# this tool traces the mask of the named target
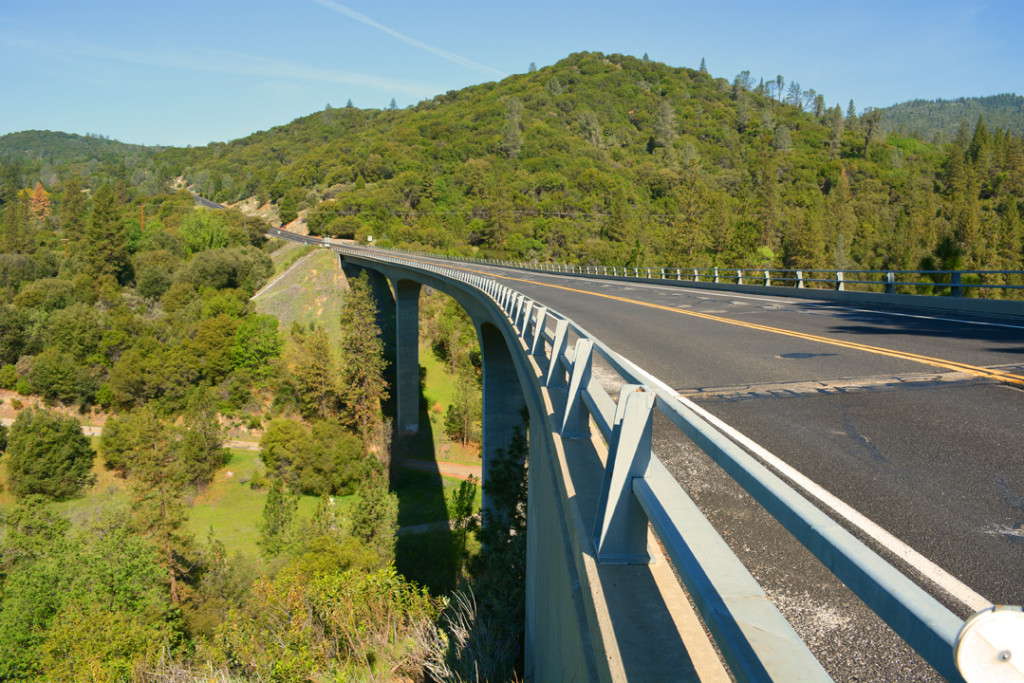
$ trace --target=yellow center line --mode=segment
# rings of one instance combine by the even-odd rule
[[[645,302],[603,293],[592,292],[559,285],[518,278],[469,268],[448,266],[457,269],[494,278],[523,283],[592,296],[706,320],[805,340],[919,363],[947,370],[967,373],[975,376],[1015,385],[1024,386],[1024,376],[939,358],[848,341],[727,318],[709,314],[675,308],[659,304]]]

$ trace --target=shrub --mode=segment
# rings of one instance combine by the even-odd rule
[[[75,496],[94,479],[91,470],[95,454],[87,437],[83,436],[79,420],[43,410],[28,410],[19,414],[10,431],[7,464],[11,490],[18,497],[37,494],[56,500],[64,500]]]

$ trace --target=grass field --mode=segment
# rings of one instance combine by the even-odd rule
[[[445,434],[444,425],[445,413],[454,400],[455,388],[454,378],[447,370],[446,364],[436,358],[429,345],[421,343],[419,353],[419,364],[425,370],[424,382],[424,398],[433,445],[432,451],[425,451],[418,457],[469,464],[481,465],[481,457],[479,444],[464,445],[450,442]],[[411,457],[417,457],[414,453]]]
[[[347,286],[347,281],[341,268],[336,254],[331,250],[288,244],[274,253],[288,250],[282,263],[292,262],[280,271],[285,273],[274,285],[258,295],[254,301],[257,313],[276,316],[279,321],[279,329],[287,340],[289,331],[294,321],[304,325],[314,322],[325,328],[333,348],[337,348],[340,331],[339,315],[341,294]],[[297,262],[295,268],[287,269]]]

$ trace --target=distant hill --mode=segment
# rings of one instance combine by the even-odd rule
[[[728,80],[631,56],[590,52],[573,54],[551,66],[437,96],[405,109],[330,108],[233,142],[160,152],[155,159],[168,178],[181,176],[201,194],[224,204],[250,197],[275,203],[284,222],[306,209],[310,233],[374,239],[375,243],[459,253],[595,264],[670,266],[916,268],[944,238],[953,237],[962,250],[965,267],[1019,267],[1024,164],[1020,140],[978,136],[978,145],[955,152],[910,136],[885,135],[879,112],[847,117],[793,84],[757,84],[748,77]]]
[[[89,185],[112,180],[122,179],[135,185],[143,185],[148,180],[155,180],[151,158],[164,148],[128,144],[98,136],[84,136],[60,132],[32,130],[0,135],[0,164],[17,167],[21,182],[26,188],[39,181],[48,187],[62,182],[71,175],[77,175]]]
[[[626,55],[582,52],[540,69],[440,95],[404,109],[327,108],[296,120],[231,142],[161,150],[63,134],[29,133],[17,145],[22,162],[32,165],[15,185],[30,188],[33,168],[45,184],[93,165],[89,184],[113,180],[155,195],[179,177],[200,194],[223,204],[253,198],[275,204],[283,223],[305,214],[311,234],[363,238],[373,235],[375,243],[449,252],[605,265],[911,269],[935,255],[940,244],[957,246],[946,254],[966,268],[1018,269],[1024,261],[1024,134],[993,135],[1020,114],[1022,98],[1012,95],[944,103],[921,103],[921,121],[940,119],[937,112],[951,109],[946,139],[953,138],[963,119],[971,132],[961,146],[933,144],[934,132],[908,136],[910,124],[884,126],[883,109],[849,116],[793,82],[756,83],[745,72],[731,80]],[[983,113],[987,126],[974,132],[978,113]],[[4,158],[6,138],[0,138],[0,163]]]
[[[884,124],[888,130],[904,135],[916,136],[929,141],[948,142],[955,138],[962,123],[966,123],[967,131],[973,131],[979,117],[983,117],[989,130],[1003,129],[1019,137],[1024,135],[1024,97],[1014,94],[1001,94],[987,97],[961,98],[954,100],[914,100],[882,109]]]

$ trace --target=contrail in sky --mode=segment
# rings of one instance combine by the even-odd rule
[[[375,21],[364,15],[331,0],[314,0],[312,1],[355,20],[378,29],[403,42],[460,65],[482,73],[492,74],[504,79],[507,74],[488,66],[480,64],[445,50],[428,45],[391,29]]]

